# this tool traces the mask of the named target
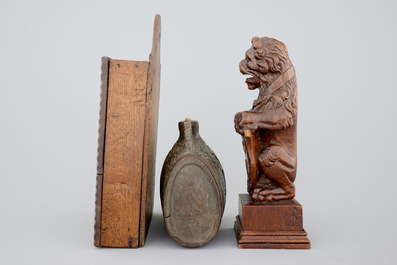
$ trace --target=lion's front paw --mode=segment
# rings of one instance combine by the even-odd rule
[[[240,125],[242,117],[242,112],[239,112],[235,115],[234,120],[234,125],[235,123],[234,127],[236,132],[240,134],[242,134],[240,130]]]
[[[243,111],[245,112],[240,112],[235,115],[235,119],[234,120],[235,124],[235,128],[238,133],[243,134],[245,129],[248,129],[252,131],[253,132],[257,130],[258,129],[258,125],[256,121],[256,113],[255,113],[248,111]]]

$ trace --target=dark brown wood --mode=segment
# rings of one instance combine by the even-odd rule
[[[306,238],[307,233],[303,230],[302,213],[302,207],[295,199],[295,182],[297,165],[297,86],[295,70],[289,57],[286,46],[280,41],[266,37],[261,38],[255,37],[251,40],[252,46],[245,54],[245,59],[240,62],[240,72],[253,76],[245,80],[250,90],[259,89],[258,99],[254,100],[252,109],[237,113],[234,120],[236,132],[242,135],[244,151],[246,155],[247,177],[247,190],[249,194],[240,195],[240,205],[239,214],[236,218],[235,227],[239,248],[310,248],[310,241]]]
[[[209,242],[214,238],[218,231],[221,223],[221,219],[224,211],[226,195],[226,187],[223,169],[219,161],[214,153],[206,144],[199,135],[199,125],[197,121],[193,121],[187,119],[183,122],[179,122],[180,137],[167,156],[164,163],[161,175],[160,188],[164,222],[169,235],[174,241],[183,246],[192,248],[201,246]]]
[[[239,194],[239,214],[236,218],[234,227],[239,248],[281,248],[306,249],[310,249],[310,242],[303,228],[302,207],[295,199],[276,202],[253,202],[248,194]]]
[[[295,199],[276,202],[253,203],[247,194],[239,194],[239,214],[241,217],[242,223],[245,229],[249,231],[302,231],[303,229],[302,207]]]
[[[94,245],[109,247],[140,247],[144,246],[153,210],[154,179],[155,171],[159,98],[160,70],[160,18],[158,14],[155,19],[152,52],[149,57],[149,62],[114,60],[106,57],[102,58],[102,76],[99,129],[97,179],[96,206]]]

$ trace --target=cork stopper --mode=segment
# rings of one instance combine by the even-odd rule
[[[185,122],[191,122],[191,119],[188,117],[186,117],[185,120]]]

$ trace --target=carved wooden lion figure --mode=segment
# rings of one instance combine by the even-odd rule
[[[295,179],[297,166],[296,147],[297,109],[297,86],[294,68],[290,60],[286,46],[280,41],[267,37],[259,38],[255,36],[252,40],[252,46],[246,53],[245,59],[241,61],[240,66],[241,73],[253,76],[245,80],[250,90],[259,89],[259,96],[253,103],[252,110],[240,112],[235,115],[235,130],[245,138],[245,149],[247,160],[251,160],[254,164],[247,164],[248,177],[251,181],[248,186],[248,192],[253,200],[266,201],[292,199],[295,195],[295,187],[293,183]],[[255,137],[256,145],[247,145],[245,136],[248,129]],[[258,167],[254,168],[256,162]]]

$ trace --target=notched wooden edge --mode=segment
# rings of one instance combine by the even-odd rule
[[[105,137],[106,112],[107,106],[108,82],[109,63],[111,59],[107,57],[102,57],[101,74],[100,100],[99,117],[98,138],[97,161],[97,174],[103,174],[104,151]]]
[[[101,72],[101,84],[99,116],[98,138],[97,161],[96,191],[95,202],[95,213],[94,236],[94,246],[100,246],[100,237],[101,221],[102,199],[103,173],[104,152],[105,138],[106,111],[107,107],[108,80],[109,63],[111,59],[107,57],[102,57]]]
[[[103,175],[97,175],[96,183],[96,190],[95,205],[96,203],[95,210],[95,217],[94,232],[95,230],[94,237],[94,246],[99,247],[100,245],[100,239],[101,219],[101,214],[102,194]]]

